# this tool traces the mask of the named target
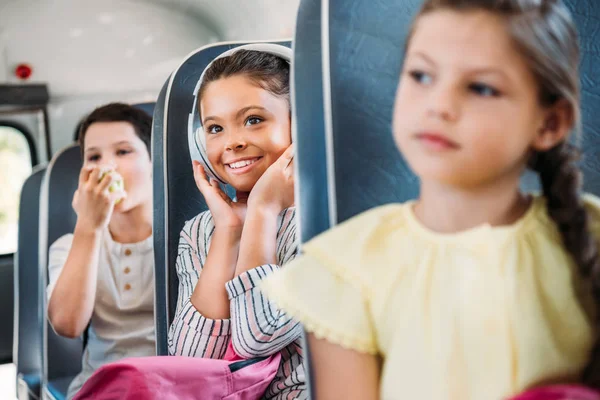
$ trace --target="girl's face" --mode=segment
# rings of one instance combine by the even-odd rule
[[[212,82],[207,85],[200,103],[202,123],[206,137],[207,157],[218,174],[239,192],[249,192],[268,167],[274,163],[291,143],[290,111],[287,101],[261,88],[243,75],[237,75]]]
[[[145,144],[136,134],[133,126],[127,122],[99,122],[91,124],[85,134],[84,147],[84,165],[113,165],[118,173],[122,175],[127,196],[125,200],[118,203],[115,207],[115,212],[126,212],[142,204],[152,201],[152,164]]]
[[[520,53],[515,48],[501,18],[483,11],[461,12],[440,9],[419,18],[409,45],[397,93],[394,114],[394,138],[404,157],[421,180],[432,180],[447,185],[466,187],[478,186],[509,177],[518,179],[525,166],[531,149],[547,150],[559,141],[551,141],[543,134],[548,112],[538,102],[538,89],[535,79]]]

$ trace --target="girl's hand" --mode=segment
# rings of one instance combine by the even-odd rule
[[[117,178],[111,173],[106,174],[100,181],[100,172],[101,168],[98,166],[86,166],[81,169],[78,187],[74,195],[72,205],[78,217],[77,224],[80,228],[92,231],[97,231],[107,226],[113,213],[115,203],[124,198],[125,192],[110,192],[108,188]]]
[[[246,204],[248,197],[246,193],[237,192],[237,202],[232,201],[230,197],[220,188],[218,181],[212,178],[207,179],[205,171],[202,164],[197,161],[193,161],[194,176],[196,184],[205,199],[213,218],[216,229],[231,229],[239,231],[240,236],[243,226],[246,213]]]
[[[248,202],[251,207],[258,207],[271,210],[278,214],[286,208],[291,207],[294,203],[293,149],[293,143],[286,150],[265,172],[256,183],[250,194]]]

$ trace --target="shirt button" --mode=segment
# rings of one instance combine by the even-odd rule
[[[125,275],[126,274],[129,274],[130,272],[130,268],[128,267],[127,266],[124,270]]]
[[[131,285],[130,284],[126,284],[124,287],[125,290],[128,291],[131,289]]]
[[[124,253],[126,256],[130,256],[132,253],[131,248],[130,250],[129,248],[125,250]]]

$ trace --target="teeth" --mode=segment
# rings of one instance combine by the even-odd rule
[[[252,164],[257,161],[257,159],[253,159],[251,160],[245,160],[229,164],[229,167],[233,169],[236,169],[244,167],[248,165]]]

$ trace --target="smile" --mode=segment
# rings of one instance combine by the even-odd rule
[[[230,163],[225,163],[226,168],[232,173],[237,174],[242,174],[247,172],[251,170],[254,166],[262,157],[255,157],[237,161]]]

